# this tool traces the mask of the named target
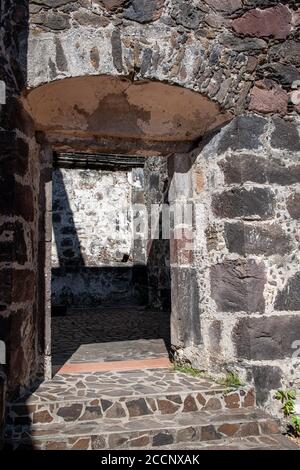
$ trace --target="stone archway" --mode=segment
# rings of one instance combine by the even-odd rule
[[[34,120],[36,130],[40,133],[40,139],[55,152],[66,154],[81,155],[80,162],[87,161],[83,167],[88,167],[89,155],[94,156],[94,162],[99,162],[99,153],[104,164],[105,154],[116,155],[116,161],[126,155],[145,159],[149,190],[147,201],[150,218],[152,204],[163,204],[166,197],[158,188],[151,188],[151,181],[158,178],[160,187],[167,175],[167,164],[163,163],[164,169],[154,170],[153,158],[165,158],[178,153],[183,161],[188,153],[202,136],[217,129],[231,118],[231,114],[221,111],[219,105],[198,93],[178,86],[152,81],[133,82],[127,78],[103,76],[89,76],[58,80],[29,91],[22,96],[24,107]],[[171,272],[178,263],[177,252],[183,247],[175,241],[171,241],[171,260],[166,261],[164,252],[170,250],[166,245],[170,240],[149,240],[144,241],[145,246],[151,242],[152,249],[143,248],[149,253],[146,255],[148,279],[166,279],[170,277],[168,263],[172,264]],[[50,317],[51,305],[50,292],[51,264],[49,259],[45,259],[48,284],[46,299],[46,339],[47,359],[48,368],[51,361],[50,354]],[[161,308],[165,303],[163,298],[169,287],[162,284],[154,296],[159,296],[154,303]],[[176,303],[182,283],[189,283],[188,277],[177,285],[173,282],[172,302]],[[177,348],[176,339],[182,334],[177,331],[178,321],[172,321],[172,334]],[[86,298],[85,291],[67,294],[77,298]],[[149,282],[149,295],[153,297],[154,280]],[[142,190],[140,195],[135,194],[136,201],[146,198]],[[192,162],[188,157],[185,170],[187,173]],[[62,279],[68,279],[64,269],[64,273],[55,274]],[[172,164],[169,169],[169,178],[174,178]],[[50,253],[51,239],[47,239],[48,248],[45,252]],[[76,281],[72,273],[72,282],[85,282],[82,277]],[[51,226],[51,212],[49,212],[47,225]],[[176,204],[173,198],[170,206],[173,210]],[[72,243],[69,238],[63,242]],[[47,164],[51,167],[51,157]],[[191,230],[193,220],[189,220]],[[198,316],[191,311],[190,316]],[[55,213],[56,218],[61,218],[59,214]],[[191,304],[190,309],[194,308],[196,304]],[[81,165],[73,159],[76,166]],[[60,293],[56,298],[62,298]],[[202,336],[198,331],[197,337]],[[160,208],[161,215],[164,209]]]
[[[54,149],[65,150],[81,150],[85,152],[98,151],[112,151],[114,147],[116,152],[144,155],[163,154],[189,151],[196,141],[206,133],[215,129],[231,118],[230,113],[223,112],[218,105],[200,94],[178,86],[147,80],[133,82],[126,78],[103,75],[69,78],[52,82],[29,91],[24,96],[24,105],[35,121],[36,129],[46,133],[47,139]]]

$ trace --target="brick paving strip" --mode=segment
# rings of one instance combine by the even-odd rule
[[[171,363],[169,359],[161,357],[163,358],[151,359],[146,359],[126,361],[116,361],[97,363],[93,362],[81,363],[66,363],[57,371],[61,374],[76,373],[98,372],[117,371],[124,371],[144,369],[155,368],[162,368],[171,367]]]

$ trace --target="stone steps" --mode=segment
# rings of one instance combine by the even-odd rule
[[[237,437],[271,435],[279,433],[279,422],[260,410],[250,407],[246,409],[239,409],[193,412],[188,412],[180,415],[156,416],[146,417],[142,416],[118,421],[108,418],[104,418],[88,423],[47,424],[24,427],[19,438],[10,439],[7,435],[7,443],[15,447],[21,443],[27,446],[33,445],[37,449],[49,449],[62,448],[66,449],[81,448],[97,450],[105,449],[158,448],[162,446],[185,443],[199,443],[231,437]]]
[[[76,422],[88,422],[101,418],[118,419],[129,419],[133,417],[142,416],[178,414],[205,410],[225,410],[253,406],[255,402],[255,396],[253,388],[245,387],[238,389],[229,389],[206,379],[192,377],[167,369],[147,370],[74,375],[57,375],[53,380],[44,383],[32,394],[25,395],[17,402],[10,405],[8,415],[7,424],[16,432],[22,431],[22,426],[32,424]]]
[[[279,434],[273,434],[271,435],[251,436],[240,438],[229,438],[198,442],[182,442],[166,446],[160,446],[159,450],[162,451],[191,450],[300,450],[299,446],[289,438]],[[131,448],[131,450],[139,450],[138,446],[137,448]]]
[[[6,446],[16,448],[53,449],[114,449],[189,448],[199,448],[216,445],[220,448],[227,443],[231,446],[237,445],[249,447],[279,446],[270,437],[280,436],[279,422],[255,407],[255,394],[253,388],[245,386],[238,389],[230,389],[210,380],[199,377],[194,377],[167,369],[151,369],[56,375],[52,380],[42,383],[35,392],[26,393],[8,407],[6,433]],[[250,436],[253,440],[243,441]]]

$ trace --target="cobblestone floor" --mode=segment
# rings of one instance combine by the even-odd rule
[[[128,308],[124,310],[113,308],[99,308],[95,309],[70,309],[65,317],[52,317],[52,365],[61,365],[67,362],[73,363],[133,360],[151,358],[168,357],[170,342],[170,315],[166,312],[156,312],[135,308]]]

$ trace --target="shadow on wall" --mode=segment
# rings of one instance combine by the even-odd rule
[[[75,213],[73,207],[83,207],[87,201],[80,196],[70,203],[77,186],[68,185],[70,181],[74,182],[74,173],[67,174],[68,170],[56,167],[53,171],[53,229],[56,251],[53,257],[56,266],[52,267],[52,283],[53,299],[52,316],[64,318],[52,318],[52,365],[60,365],[66,362],[76,353],[76,357],[80,355],[78,351],[83,344],[87,350],[95,346],[97,354],[105,347],[102,343],[139,340],[163,340],[168,351],[170,347],[170,293],[169,240],[162,240],[162,221],[160,216],[159,225],[160,239],[152,241],[146,264],[135,264],[134,257],[136,240],[132,240],[133,264],[121,266],[86,266],[92,262],[84,251],[93,241],[88,240],[88,246],[82,235],[88,237],[89,229],[83,235],[81,231],[86,229],[81,211]],[[166,202],[168,187],[167,181],[160,181],[158,172],[153,179],[153,169],[145,175],[147,181],[145,191],[149,193],[149,199],[157,203]],[[95,191],[93,187],[87,193],[90,198],[95,198]],[[87,179],[91,176],[83,172],[79,178],[84,175]],[[97,237],[104,233],[98,228]],[[96,173],[98,182],[102,175]],[[94,180],[88,181],[88,185],[92,185]],[[85,213],[89,214],[89,207]],[[98,344],[102,344],[99,350]]]
[[[4,91],[1,97],[0,108],[0,215],[1,223],[0,232],[2,236],[0,249],[1,255],[0,308],[0,341],[5,341],[7,353],[5,363],[0,364],[0,449],[2,444],[6,398],[10,399],[14,391],[18,393],[19,383],[28,379],[26,374],[35,373],[35,368],[38,361],[36,356],[30,365],[22,363],[22,355],[25,341],[21,334],[24,324],[37,306],[32,304],[27,307],[26,302],[18,301],[12,297],[16,284],[13,274],[16,268],[21,270],[24,266],[28,253],[26,244],[19,241],[23,233],[31,229],[28,214],[28,194],[29,190],[28,181],[24,185],[22,178],[16,180],[15,175],[24,175],[27,171],[29,155],[26,139],[32,131],[30,120],[17,99],[25,85],[27,75],[28,23],[28,0],[21,0],[0,1],[0,75],[1,87]],[[32,346],[32,351],[36,350],[37,343],[34,339],[30,345],[31,333],[27,327],[27,345]],[[10,231],[10,240],[6,241],[3,237],[3,233]],[[34,315],[33,328],[37,329],[38,315]],[[30,298],[29,303],[35,304],[37,298]],[[15,221],[18,216],[21,222]],[[35,269],[36,265],[29,267]],[[30,175],[28,180],[31,185]],[[28,317],[24,320],[26,313]]]
[[[167,162],[165,158],[150,157],[146,160],[142,159],[141,168],[130,168],[131,189],[126,187],[127,181],[127,172],[123,172],[118,164],[108,172],[100,172],[99,168],[85,171],[73,166],[63,168],[55,167],[53,173],[53,228],[56,252],[52,254],[52,302],[54,306],[80,307],[116,306],[131,305],[149,307],[161,310],[170,310],[170,268],[169,264],[170,254],[169,240],[164,240],[162,236],[162,222],[160,214],[158,237],[151,239],[149,227],[149,242],[133,238],[132,231],[132,205],[144,201],[150,215],[152,204],[159,205],[168,203],[168,181]],[[122,232],[120,239],[114,239],[113,224],[118,225],[117,230]],[[130,216],[122,205],[121,198],[128,199]],[[110,216],[107,221],[107,214],[113,212],[117,208],[119,221]],[[122,215],[126,223],[120,222]],[[72,203],[73,211],[69,198],[73,198]],[[115,207],[111,199],[117,202]],[[118,187],[124,186],[121,192]]]
[[[87,307],[94,308],[103,305],[109,306],[122,305],[148,305],[148,281],[147,266],[128,262],[128,257],[124,255],[122,262],[103,265],[99,262],[84,261],[84,248],[81,243],[78,234],[78,230],[82,230],[87,238],[85,244],[91,245],[93,240],[89,240],[89,228],[85,227],[83,220],[78,222],[83,226],[76,226],[69,199],[68,189],[61,168],[55,168],[53,172],[53,229],[57,254],[57,259],[59,266],[52,266],[52,295],[53,313],[64,313],[66,307]],[[88,203],[87,198],[79,203],[83,205]],[[94,223],[100,224],[105,222],[99,220]],[[94,199],[95,195],[91,193],[90,197]],[[101,236],[101,231],[99,226],[99,239]],[[106,232],[109,233],[109,225]]]

